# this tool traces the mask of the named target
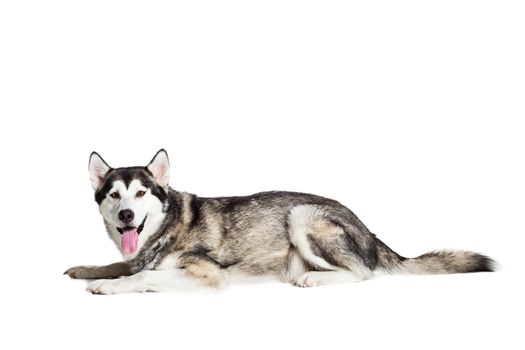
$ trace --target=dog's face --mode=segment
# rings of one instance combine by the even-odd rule
[[[110,236],[120,248],[125,258],[133,258],[149,236],[157,230],[165,216],[164,209],[167,202],[167,197],[169,177],[169,163],[167,154],[164,150],[160,150],[146,167],[129,167],[112,169],[95,151],[91,154],[89,162],[89,173],[92,186],[95,191],[95,199],[98,204]]]

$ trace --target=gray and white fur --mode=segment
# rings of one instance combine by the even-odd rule
[[[94,280],[86,288],[93,293],[106,294],[153,291],[158,292],[201,286],[220,287],[233,278],[251,276],[273,276],[299,287],[309,287],[348,281],[359,281],[370,278],[377,272],[424,274],[442,274],[493,271],[494,262],[489,257],[469,251],[435,251],[413,258],[405,258],[393,251],[372,233],[367,228],[352,211],[337,201],[310,194],[274,191],[239,197],[206,198],[174,190],[168,185],[170,168],[167,153],[161,149],[146,167],[111,168],[95,151],[90,156],[89,171],[97,202],[109,235],[118,247],[123,246],[122,231],[138,232],[137,249],[132,252],[123,252],[124,261],[105,266],[80,266],[71,268],[65,273],[73,278]]]

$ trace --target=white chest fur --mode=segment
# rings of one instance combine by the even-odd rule
[[[162,259],[155,269],[156,270],[170,270],[177,269],[180,255],[180,253],[176,252],[168,255]]]

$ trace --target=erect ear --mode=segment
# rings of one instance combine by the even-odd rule
[[[92,152],[90,156],[89,163],[89,172],[91,184],[95,191],[100,187],[104,180],[106,174],[111,168],[102,158],[98,153]]]
[[[160,149],[156,154],[150,162],[146,168],[152,173],[154,178],[157,183],[163,187],[167,187],[169,183],[170,171],[170,166],[168,157],[167,153],[164,149]]]

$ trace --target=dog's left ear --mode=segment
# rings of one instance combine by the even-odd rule
[[[160,149],[156,154],[150,162],[146,168],[152,173],[154,178],[157,183],[163,187],[167,187],[169,182],[170,172],[170,166],[168,157],[167,153],[164,149]]]

